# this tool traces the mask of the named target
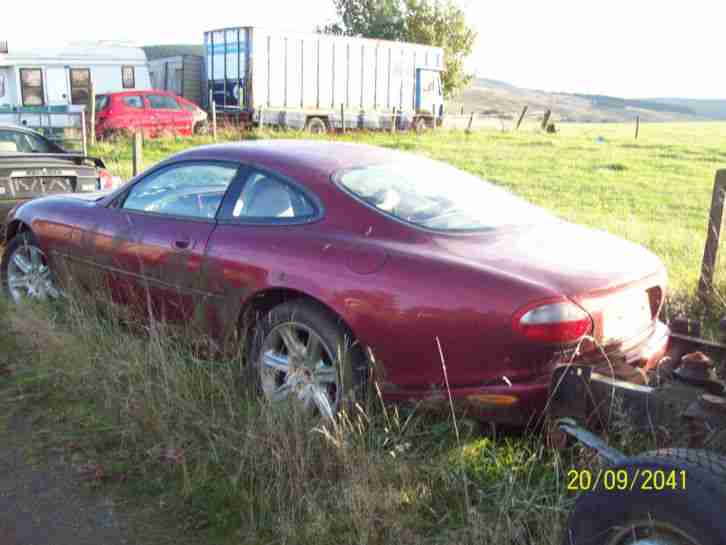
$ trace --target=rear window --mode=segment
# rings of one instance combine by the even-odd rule
[[[95,108],[97,112],[105,110],[108,106],[110,102],[109,95],[97,95],[95,101]]]
[[[191,112],[195,112],[196,110],[197,109],[195,105],[189,102],[183,102],[182,101],[181,106],[183,109]]]
[[[38,135],[18,131],[8,130],[0,130],[0,153],[57,153],[61,151],[57,146]]]
[[[123,104],[127,107],[137,109],[143,109],[144,105],[142,96],[133,95],[131,96],[124,96],[122,100]]]
[[[179,105],[176,100],[172,97],[164,95],[148,95],[149,105],[154,109],[163,109],[176,110],[180,109]]]
[[[430,229],[446,231],[488,230],[511,225],[534,224],[555,219],[549,213],[480,178],[440,162],[421,158],[413,158],[394,163],[352,169],[336,173],[335,178],[345,189],[364,202],[383,213],[412,224]]]

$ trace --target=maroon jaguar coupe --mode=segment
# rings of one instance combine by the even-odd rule
[[[521,425],[544,408],[553,367],[564,361],[589,359],[595,366],[604,362],[603,351],[636,366],[650,365],[666,351],[668,328],[657,318],[665,295],[666,273],[660,260],[646,249],[609,235],[567,223],[477,177],[424,157],[363,145],[337,142],[272,140],[199,147],[168,158],[110,194],[46,197],[18,206],[9,215],[1,278],[11,299],[55,296],[67,278],[82,283],[90,271],[103,278],[113,298],[123,303],[142,300],[168,322],[201,323],[211,339],[255,339],[244,347],[264,394],[272,401],[290,396],[329,415],[343,400],[359,394],[373,366],[386,400],[443,400],[444,376],[437,338],[441,345],[451,392],[457,402],[471,406],[482,419]]]

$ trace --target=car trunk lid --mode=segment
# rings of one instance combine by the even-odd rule
[[[610,344],[637,336],[653,325],[663,298],[666,280],[665,268],[659,258],[641,246],[603,232],[564,222],[557,221],[540,225],[500,230],[479,235],[447,236],[437,237],[440,244],[453,254],[482,266],[495,269],[541,287],[550,294],[564,295],[582,306],[593,318],[595,339],[602,344]]]
[[[68,154],[18,154],[16,155],[0,155],[0,199],[28,199],[51,194],[81,192],[91,192],[98,190],[98,176],[97,167],[102,167],[103,163],[99,160],[80,155]]]

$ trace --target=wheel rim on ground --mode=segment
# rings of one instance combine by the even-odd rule
[[[629,525],[623,528],[610,540],[609,545],[700,545],[699,542],[681,530],[669,524],[655,520],[651,520]]]
[[[307,409],[315,409],[324,417],[333,418],[339,404],[341,392],[335,354],[319,335],[306,325],[293,321],[277,324],[268,334],[264,340],[259,359],[260,380],[265,397],[272,402],[279,402],[289,399],[294,399]]]
[[[9,293],[15,302],[20,302],[23,298],[42,299],[58,297],[59,293],[53,282],[53,278],[44,253],[35,245],[26,243],[18,246],[9,257],[7,272],[7,280]]]

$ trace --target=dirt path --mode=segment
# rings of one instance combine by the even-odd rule
[[[131,516],[129,506],[120,505],[107,491],[95,491],[84,485],[76,469],[61,449],[40,454],[38,460],[30,460],[34,436],[29,417],[12,416],[5,430],[0,431],[0,545],[101,545],[182,543],[177,530],[171,532],[151,516],[143,515],[135,505]]]

